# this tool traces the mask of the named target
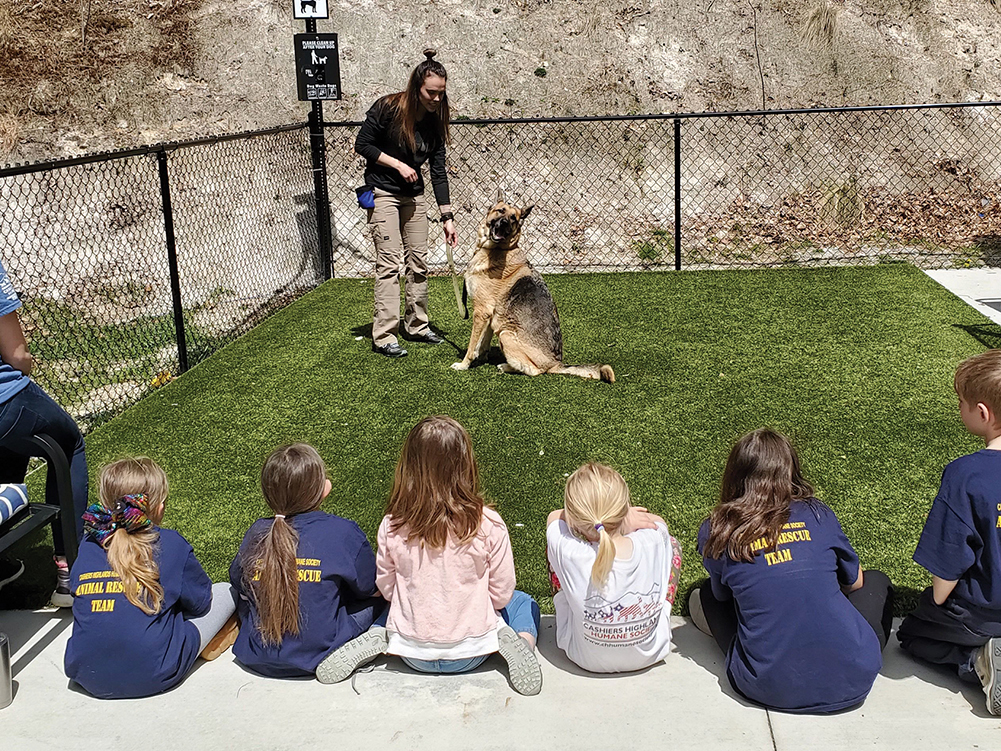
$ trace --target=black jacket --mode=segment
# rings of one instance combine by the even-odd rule
[[[356,139],[355,151],[367,160],[364,179],[366,184],[393,194],[407,196],[416,196],[424,193],[424,183],[421,167],[426,161],[430,161],[431,180],[436,201],[439,206],[450,204],[448,180],[445,163],[446,148],[439,136],[432,117],[426,117],[416,124],[415,133],[416,154],[402,141],[394,124],[393,109],[384,97],[375,102],[369,111]],[[382,152],[407,164],[417,172],[418,178],[414,183],[407,183],[396,169],[379,165],[376,160]]]

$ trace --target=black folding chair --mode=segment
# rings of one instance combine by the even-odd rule
[[[59,506],[42,503],[30,503],[27,511],[18,513],[0,526],[0,552],[8,549],[27,535],[59,516],[68,561],[71,567],[78,553],[78,545],[69,462],[63,451],[53,438],[46,434],[39,434],[25,439],[21,442],[29,449],[25,453],[29,456],[42,458],[50,465],[56,485]]]

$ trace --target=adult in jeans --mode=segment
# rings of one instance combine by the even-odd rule
[[[31,448],[25,444],[24,439],[42,433],[50,435],[65,452],[70,464],[74,512],[78,541],[82,537],[83,525],[82,516],[88,504],[88,474],[83,437],[73,418],[29,378],[33,364],[17,312],[21,304],[4,268],[0,262],[0,483],[23,483],[26,474]],[[55,559],[57,570],[57,586],[51,603],[58,607],[70,607],[74,603],[69,585],[69,571],[61,525],[56,520],[52,525]],[[46,484],[46,503],[60,505],[51,463]],[[23,567],[20,562],[0,561],[0,570]]]
[[[382,97],[370,109],[356,139],[355,151],[366,159],[365,183],[373,189],[375,207],[368,210],[368,221],[374,238],[376,255],[373,332],[373,351],[395,359],[408,353],[399,343],[400,305],[399,273],[404,262],[406,276],[404,338],[436,345],[443,340],[430,329],[427,308],[427,251],[428,225],[421,166],[428,161],[435,200],[439,206],[446,242],[454,247],[457,242],[445,165],[446,145],[449,141],[449,106],[446,91],[447,72],[434,58],[435,50],[424,50],[426,57],[412,72],[406,90]]]

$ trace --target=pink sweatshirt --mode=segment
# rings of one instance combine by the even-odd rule
[[[507,527],[496,511],[484,507],[480,529],[469,544],[462,546],[450,535],[446,545],[441,551],[423,547],[416,541],[407,542],[407,526],[391,532],[389,515],[383,518],[378,533],[377,571],[376,582],[383,597],[391,603],[387,628],[408,640],[448,646],[496,632],[499,611],[509,603],[515,587],[515,570]]]

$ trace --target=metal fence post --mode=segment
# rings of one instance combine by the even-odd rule
[[[185,328],[183,314],[172,210],[169,181],[167,157],[166,151],[162,147],[156,153],[157,157],[166,241],[169,272],[171,288],[175,331],[177,341],[180,373],[184,373],[188,368]]]
[[[326,173],[325,138],[322,120],[322,105],[314,100],[312,109],[309,115],[309,127],[317,223],[319,246],[324,281],[332,277],[332,248],[329,199]]]
[[[674,127],[674,215],[675,226],[674,237],[675,270],[681,270],[681,119],[676,117],[673,121]]]

